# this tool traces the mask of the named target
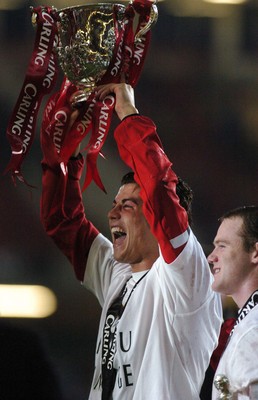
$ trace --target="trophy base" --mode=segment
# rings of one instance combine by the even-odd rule
[[[80,89],[74,93],[73,94],[70,99],[70,101],[72,105],[73,108],[78,109],[76,108],[81,108],[83,105],[88,99],[95,87],[95,85],[92,85],[94,86],[83,88],[85,89]]]

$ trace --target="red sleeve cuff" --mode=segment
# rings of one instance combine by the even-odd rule
[[[81,157],[71,158],[68,163],[67,165],[68,175],[70,179],[76,180],[80,180],[83,170],[84,163],[84,159],[82,155]],[[54,166],[49,166],[46,162],[44,159],[42,162],[42,167],[43,171],[47,171],[46,170],[50,171],[57,176],[59,176],[61,171],[65,172],[64,171],[61,164],[57,164]]]

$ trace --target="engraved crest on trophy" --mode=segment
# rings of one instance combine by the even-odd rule
[[[108,3],[98,3],[86,4],[82,6],[67,7],[58,11],[59,16],[58,29],[59,43],[57,47],[58,58],[62,69],[67,78],[78,87],[78,91],[74,98],[75,102],[86,101],[93,89],[107,71],[110,66],[111,60],[121,43],[124,39],[122,33],[124,26],[127,23],[126,16],[127,5],[117,2],[110,2]],[[154,2],[151,7],[147,22],[135,35],[134,42],[141,41],[141,37],[147,32],[156,21],[158,13]]]

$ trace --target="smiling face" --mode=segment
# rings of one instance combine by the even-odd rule
[[[242,218],[237,216],[232,218],[227,218],[222,221],[214,241],[214,249],[208,258],[209,263],[212,264],[212,271],[214,275],[214,281],[212,287],[214,291],[227,295],[232,296],[236,303],[240,306],[242,305],[252,292],[251,286],[252,286],[254,270],[254,266],[251,261],[252,259],[252,252],[248,252],[244,249],[243,242],[241,235],[243,224]]]
[[[157,258],[159,254],[157,240],[152,234],[142,211],[142,201],[140,197],[140,187],[135,183],[129,183],[122,186],[119,190],[113,204],[113,207],[108,214],[109,224],[112,236],[114,252],[114,257],[117,261],[131,264],[134,272],[149,269]]]

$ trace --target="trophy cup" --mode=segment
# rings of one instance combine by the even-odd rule
[[[151,0],[132,0],[128,3],[123,0],[106,0],[105,3],[94,3],[69,7],[59,10],[50,6],[31,7],[32,23],[37,29],[33,51],[22,87],[7,128],[7,136],[10,143],[12,152],[10,161],[5,171],[11,171],[13,180],[17,178],[21,181],[27,183],[21,172],[21,166],[34,140],[37,117],[43,96],[50,94],[55,85],[58,75],[57,60],[65,75],[61,89],[51,96],[45,108],[43,119],[42,130],[51,138],[54,149],[49,157],[53,161],[54,157],[61,163],[67,162],[73,151],[88,133],[92,132],[87,158],[90,162],[90,177],[87,182],[93,178],[102,189],[96,168],[96,159],[105,141],[108,131],[114,106],[114,98],[109,95],[109,101],[100,102],[95,99],[93,90],[96,85],[112,83],[126,82],[134,87],[140,74],[143,65],[149,42],[149,31],[152,25],[156,22],[158,14],[156,4]],[[80,115],[80,121],[73,124],[71,130],[67,124],[70,120],[71,108],[80,108],[84,115]],[[100,119],[100,114],[105,115],[105,119]],[[66,128],[70,130],[70,134],[66,135]],[[58,147],[56,136],[58,134]]]
[[[123,29],[128,22],[126,16],[127,6],[122,3],[111,2],[107,3],[94,3],[81,6],[68,7],[58,11],[59,16],[58,29],[59,44],[56,48],[59,62],[64,73],[70,82],[72,82],[78,88],[78,92],[74,96],[74,103],[76,103],[87,100],[96,84],[100,82],[110,66],[111,61],[115,53],[121,50],[122,41],[124,40]],[[134,38],[134,43],[140,42],[142,37],[151,27],[156,22],[158,13],[156,5],[152,3],[146,24],[137,31]],[[112,80],[112,70],[109,78]],[[123,58],[123,54],[119,55]]]
[[[214,380],[214,385],[216,388],[220,393],[218,398],[216,399],[221,400],[230,400],[233,398],[231,393],[229,390],[229,382],[228,378],[224,375],[218,374]]]

